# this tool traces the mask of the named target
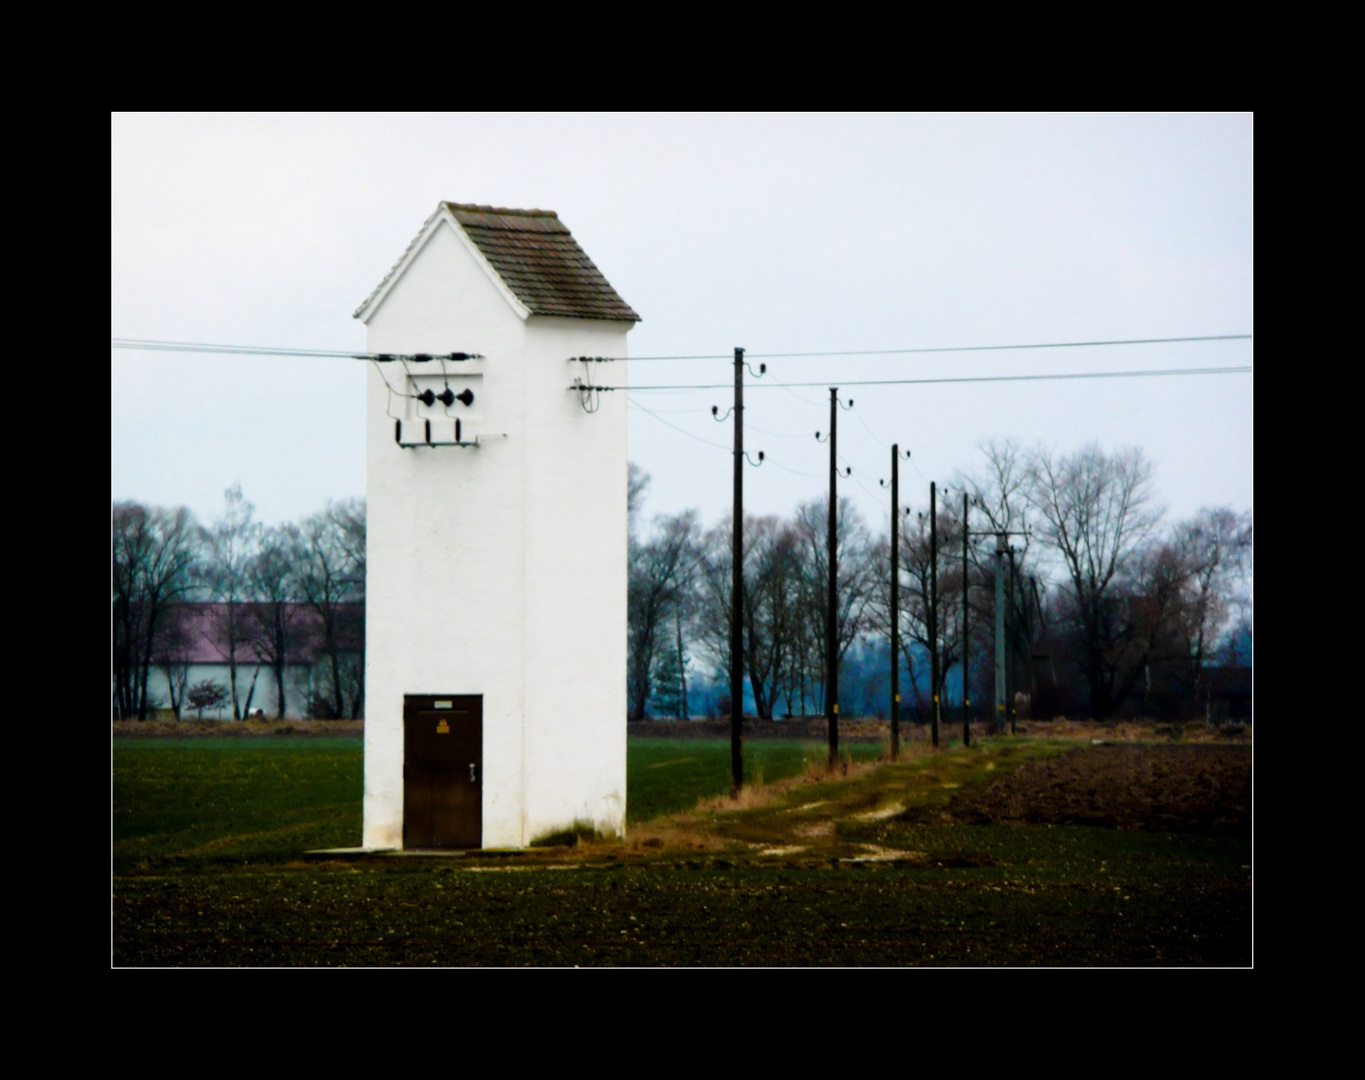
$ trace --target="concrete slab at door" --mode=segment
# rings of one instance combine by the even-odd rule
[[[480,847],[482,838],[482,695],[404,695],[404,726],[405,732],[403,845],[405,849]]]

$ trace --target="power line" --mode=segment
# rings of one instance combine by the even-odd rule
[[[732,448],[699,437],[666,420],[661,416],[639,403],[628,397],[628,403],[681,434],[710,446],[732,452]],[[769,464],[794,475],[811,479],[817,475],[790,468],[768,455],[765,459],[764,464]],[[763,430],[746,423],[746,427],[759,431]],[[805,438],[808,436],[782,436],[777,437],[796,438]],[[764,434],[776,435],[777,433],[765,432]]]
[[[787,439],[810,439],[809,432],[798,434],[791,434],[775,432],[758,426],[746,420],[746,430],[755,431],[769,436]]]
[[[1220,341],[1253,339],[1251,334],[1228,334],[1157,338],[966,346],[926,347],[873,350],[839,350],[759,354],[747,353],[752,358],[804,358],[902,355],[1063,348],[1121,346]],[[111,347],[118,349],[226,354],[369,359],[373,354],[335,350],[204,343],[128,338],[111,338]],[[731,354],[682,354],[666,356],[614,357],[595,358],[610,361],[656,362],[696,360],[730,360]]]
[[[808,478],[816,478],[819,474],[813,474],[796,470],[786,466],[775,460],[770,456],[765,460],[765,464],[772,464],[786,472],[790,473],[797,476]]]
[[[667,408],[652,408],[653,414],[684,414],[695,415],[699,414],[703,411],[702,406],[692,405],[687,407],[675,409]],[[632,404],[638,404],[633,401]]]
[[[791,397],[804,404],[817,407],[823,407],[824,403],[807,399],[797,394],[786,384],[775,380],[770,384],[763,385],[775,385],[785,390]]]
[[[1122,346],[1240,340],[1251,340],[1253,334],[1226,334],[1153,338],[964,346],[898,348],[892,349],[858,349],[794,352],[759,353],[746,351],[746,356],[753,359],[880,356],[1013,350]],[[642,361],[729,360],[731,354],[698,354],[691,355],[593,358],[605,361]]]
[[[842,350],[819,352],[796,352],[763,354],[753,353],[748,355],[760,359],[781,358],[899,355],[914,354],[1061,348],[1135,345],[1251,339],[1252,334],[1234,334],[1138,339],[1124,339],[1093,341],[946,347],[930,347],[876,350]]]
[[[870,426],[863,417],[860,411],[853,407],[851,410],[867,432],[871,435],[876,442],[883,445],[888,445]]]
[[[457,352],[443,354],[429,353],[412,354],[351,352],[319,349],[295,349],[260,346],[247,346],[118,338],[111,338],[111,348],[144,351],[180,352],[265,356],[286,356],[316,358],[340,358],[370,361],[402,361],[425,362],[436,360],[460,361],[485,358],[480,354]]]
[[[1215,367],[1045,374],[872,380],[839,380],[841,386],[933,385],[938,384],[1066,380],[1184,375],[1251,373],[1253,369],[1251,365]],[[728,384],[694,384],[638,385],[628,387],[632,392],[645,391],[711,390],[728,388]],[[802,387],[825,387],[830,380],[778,384],[758,382],[752,384],[751,389]],[[595,389],[608,390],[626,389],[621,387],[600,386]]]
[[[707,445],[716,447],[731,452],[731,448],[699,437],[668,421],[656,413],[628,397],[628,403],[678,432]],[[771,464],[784,471],[798,476],[810,478],[816,475],[792,469],[768,455],[765,459],[765,464]],[[796,438],[805,438],[808,436],[782,436],[777,437]],[[764,430],[746,424],[746,427],[759,431]],[[764,434],[776,435],[778,433],[764,432]]]
[[[334,350],[289,348],[166,341],[142,339],[111,338],[111,347],[115,349],[129,349],[143,351],[155,351],[221,353],[249,355],[268,355],[331,358],[364,358],[364,354]]]
[[[628,404],[646,413],[661,423],[686,436],[697,441],[729,452],[731,448],[697,436],[670,422],[639,403],[628,397]]]
[[[860,471],[854,469],[850,466],[849,478],[867,494],[875,500],[880,500],[882,496],[871,490],[860,480]],[[845,460],[845,465],[848,462],[840,454],[840,460]]]

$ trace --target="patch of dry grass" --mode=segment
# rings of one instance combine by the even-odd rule
[[[1187,742],[1226,742],[1231,741],[1250,742],[1252,738],[1250,727],[1230,738],[1224,725],[1210,725],[1200,721],[1178,724],[1161,723],[1149,720],[1129,720],[1102,722],[1058,717],[1047,721],[1032,720],[1019,722],[1016,730],[1019,735],[1034,738],[1117,743],[1162,741],[1176,739]]]

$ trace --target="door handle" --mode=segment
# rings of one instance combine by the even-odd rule
[[[469,763],[469,779],[471,783],[476,782],[476,763]]]

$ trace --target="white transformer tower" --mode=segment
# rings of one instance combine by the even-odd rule
[[[364,848],[518,847],[576,824],[623,835],[626,797],[627,433],[625,394],[576,389],[610,369],[613,385],[624,385],[626,364],[596,365],[577,358],[626,356],[626,335],[639,317],[615,292],[553,212],[441,203],[380,285],[354,314],[368,327],[368,352],[386,357],[371,366],[367,398],[367,537],[364,816]]]

